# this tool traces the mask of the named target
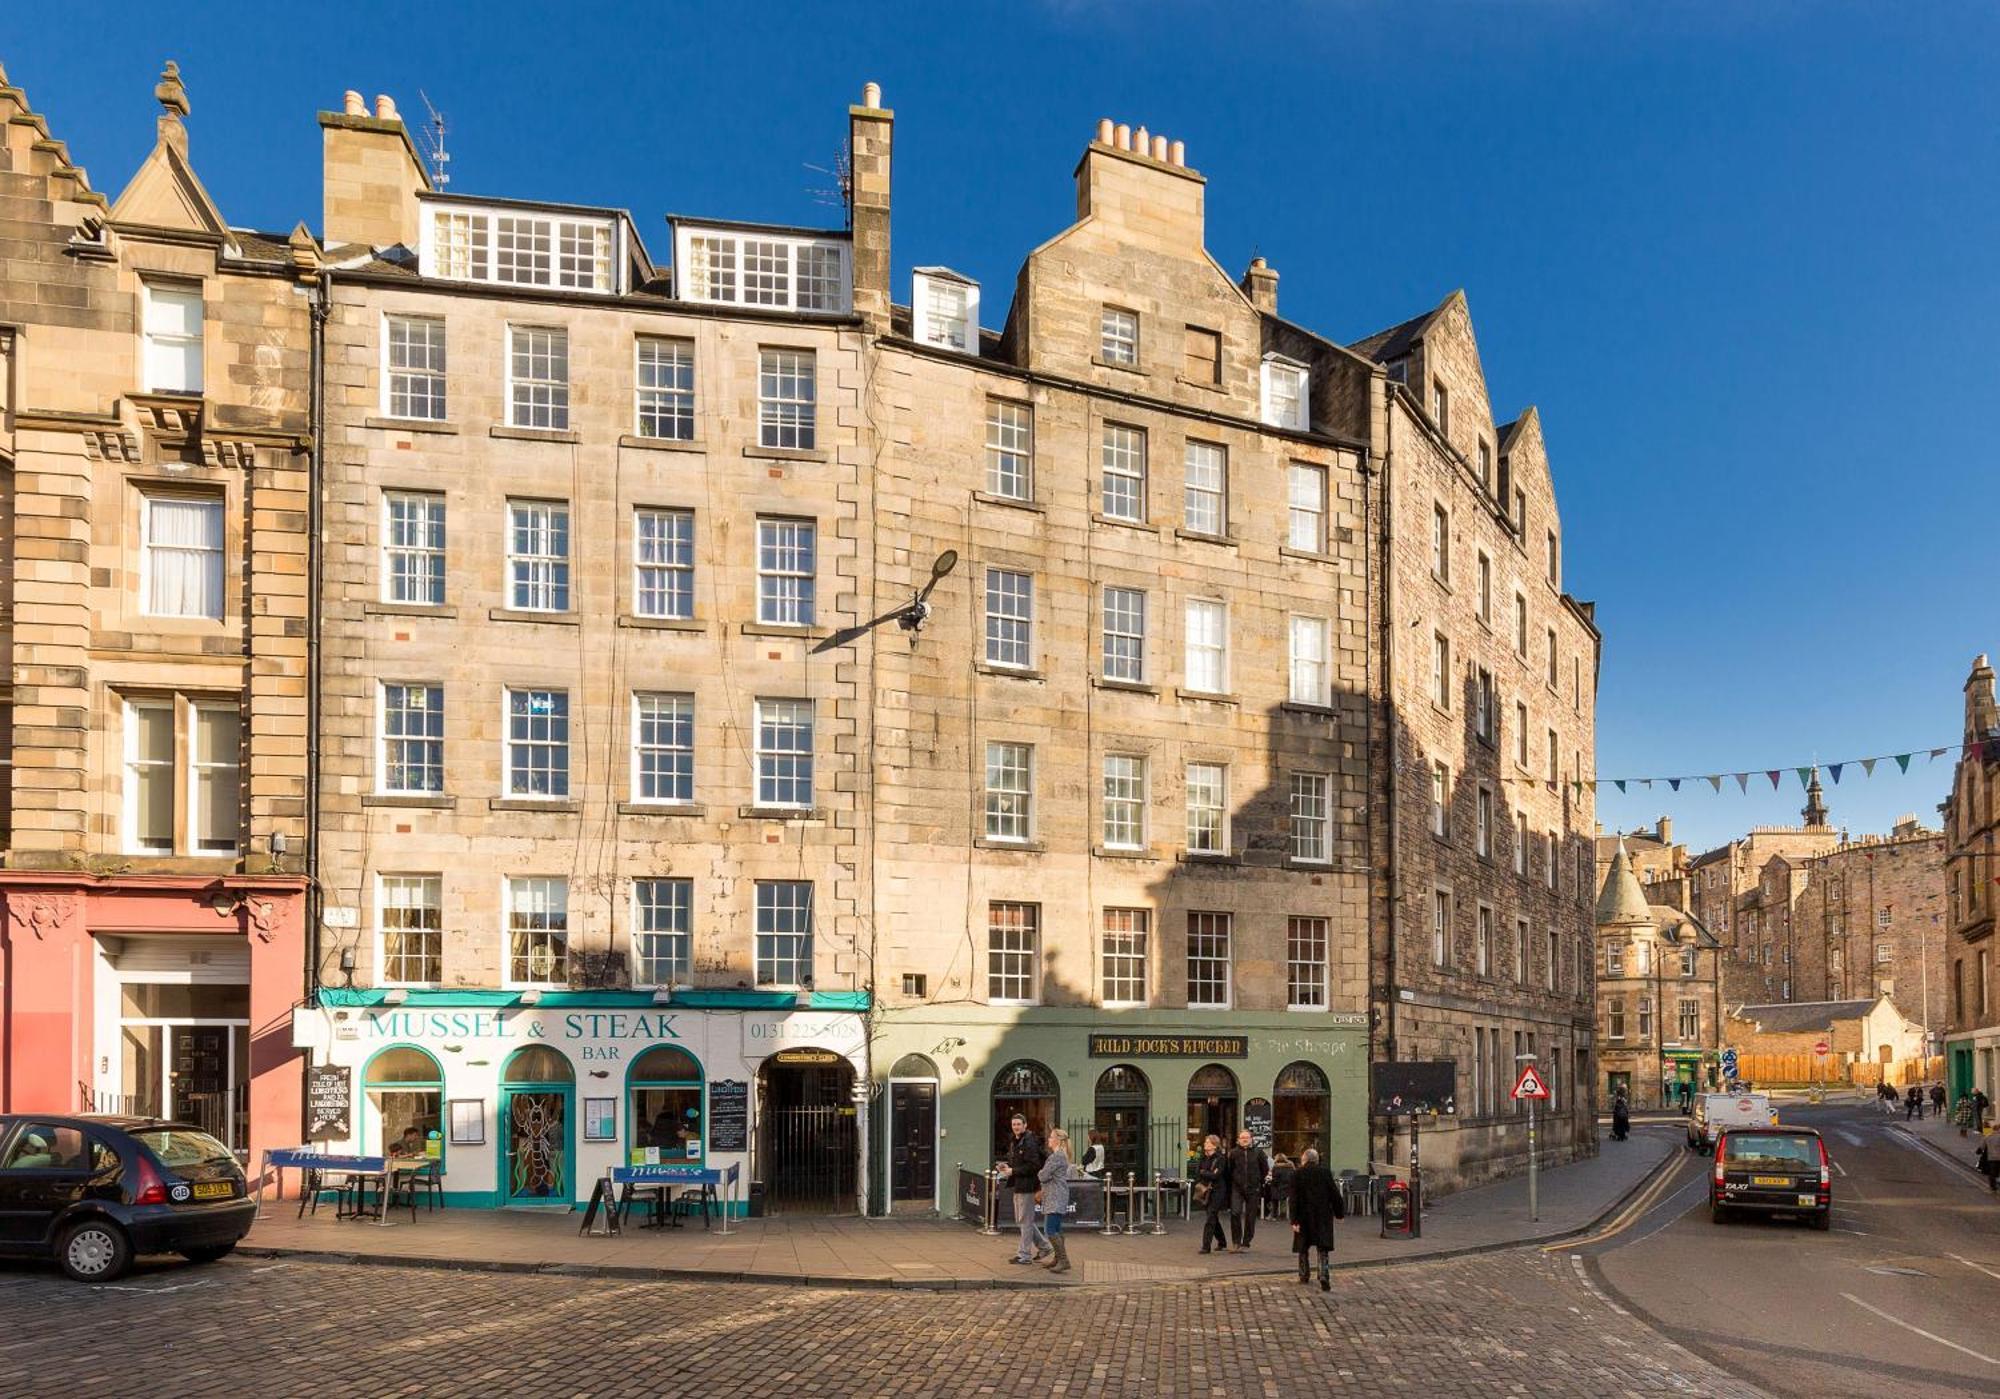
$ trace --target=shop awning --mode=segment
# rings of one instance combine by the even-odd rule
[[[1708,1052],[1698,1049],[1685,1049],[1667,1048],[1662,1051],[1664,1057],[1670,1060],[1678,1061],[1701,1062],[1709,1057]]]

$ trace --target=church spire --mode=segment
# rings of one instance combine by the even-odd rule
[[[1827,808],[1825,804],[1818,770],[1816,766],[1812,772],[1807,790],[1807,803],[1802,813],[1806,827],[1812,829],[1822,829],[1829,825]]]

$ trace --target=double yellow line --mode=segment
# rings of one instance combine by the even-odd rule
[[[1609,1226],[1584,1238],[1560,1241],[1542,1246],[1542,1252],[1557,1252],[1581,1248],[1613,1237],[1629,1228],[1647,1213],[1664,1196],[1678,1179],[1683,1154],[1675,1152],[1670,1154],[1654,1177],[1616,1216]]]

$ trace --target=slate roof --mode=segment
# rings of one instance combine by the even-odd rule
[[[1731,1013],[1738,1018],[1753,1021],[1761,1031],[1773,1033],[1798,1033],[1831,1029],[1834,1021],[1857,1019],[1867,1014],[1876,1003],[1874,998],[1834,1002],[1798,1002],[1739,1006]]]
[[[1354,342],[1349,348],[1382,364],[1402,358],[1411,352],[1416,342],[1443,308],[1441,304],[1409,320]]]

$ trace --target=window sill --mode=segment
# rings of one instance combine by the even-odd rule
[[[632,614],[620,614],[616,623],[621,628],[692,633],[705,632],[708,628],[708,622],[698,619],[657,618],[639,616]]]
[[[1044,672],[1036,668],[999,665],[983,661],[975,661],[972,666],[977,673],[994,676],[1038,682],[1043,682],[1047,679]]]
[[[1238,540],[1232,536],[1212,534],[1205,532],[1176,528],[1173,535],[1178,539],[1229,548],[1238,548]]]
[[[368,794],[361,797],[361,805],[366,808],[453,810],[457,805],[455,797],[441,794]]]
[[[365,428],[389,431],[444,435],[457,435],[460,430],[456,424],[442,420],[397,418],[393,417],[367,417],[362,421]]]
[[[1329,860],[1310,860],[1293,857],[1287,857],[1284,862],[1284,867],[1291,870],[1312,873],[1329,873],[1333,871],[1333,862]]]
[[[621,815],[675,817],[704,817],[707,813],[706,805],[699,803],[626,801],[618,803],[617,812]]]
[[[1175,690],[1176,697],[1182,700],[1197,701],[1221,705],[1236,706],[1240,702],[1238,696],[1225,692],[1208,692],[1189,689],[1182,687]]]
[[[744,804],[737,809],[737,819],[791,823],[824,823],[829,815],[823,807],[770,807]]]
[[[516,440],[574,444],[582,441],[580,432],[573,429],[560,430],[494,425],[489,428],[489,436],[493,438]]]
[[[740,633],[748,636],[771,637],[785,637],[809,640],[823,639],[830,633],[824,628],[812,625],[788,625],[746,621],[738,625]]]
[[[1218,853],[1197,852],[1182,850],[1175,855],[1176,863],[1189,866],[1204,866],[1233,867],[1240,866],[1243,862],[1235,853]]]
[[[580,614],[575,611],[555,611],[521,610],[495,607],[488,610],[489,620],[508,622],[535,623],[575,626],[580,625]]]
[[[1435,585],[1447,595],[1454,595],[1455,591],[1448,577],[1442,575],[1433,569],[1430,573],[1430,577]]]
[[[1279,547],[1279,557],[1305,561],[1331,564],[1340,562],[1337,556],[1323,552],[1298,549],[1288,545]]]
[[[1159,686],[1145,682],[1120,680],[1094,675],[1090,679],[1093,687],[1102,689],[1154,696],[1159,695]]]
[[[975,849],[995,851],[1008,851],[1026,853],[1043,853],[1047,847],[1042,841],[1026,840],[1017,841],[978,837],[973,842]]]
[[[1282,711],[1306,715],[1330,717],[1338,717],[1339,711],[1331,705],[1288,700],[1281,703],[1279,707]]]
[[[1047,507],[1031,499],[1018,499],[975,490],[972,494],[972,498],[976,503],[1041,514],[1046,514]]]
[[[790,449],[757,445],[744,447],[741,454],[747,458],[758,458],[781,461],[814,462],[826,463],[831,459],[828,451],[817,449]]]
[[[532,812],[558,814],[581,812],[581,802],[573,799],[548,799],[521,797],[494,797],[487,800],[488,810],[495,812]]]
[[[443,604],[436,605],[370,601],[364,603],[362,609],[364,615],[375,615],[401,617],[429,617],[448,620],[457,619],[457,607]]]
[[[1220,382],[1194,380],[1182,375],[1177,375],[1175,381],[1178,386],[1202,391],[1211,394],[1219,396],[1225,392],[1224,387]]]
[[[1148,862],[1157,862],[1161,857],[1151,846],[1140,848],[1112,847],[1099,844],[1092,847],[1091,854],[1096,858]]]
[[[1160,533],[1160,527],[1143,521],[1112,517],[1093,510],[1089,518],[1093,524],[1117,527],[1142,532],[1156,534]]]
[[[1091,362],[1094,366],[1141,378],[1149,377],[1144,369],[1139,364],[1126,364],[1114,362],[1105,359],[1100,355],[1092,355]]]
[[[633,434],[624,434],[618,438],[619,447],[646,450],[688,453],[700,453],[707,451],[707,444],[697,439],[678,439],[651,437]]]

